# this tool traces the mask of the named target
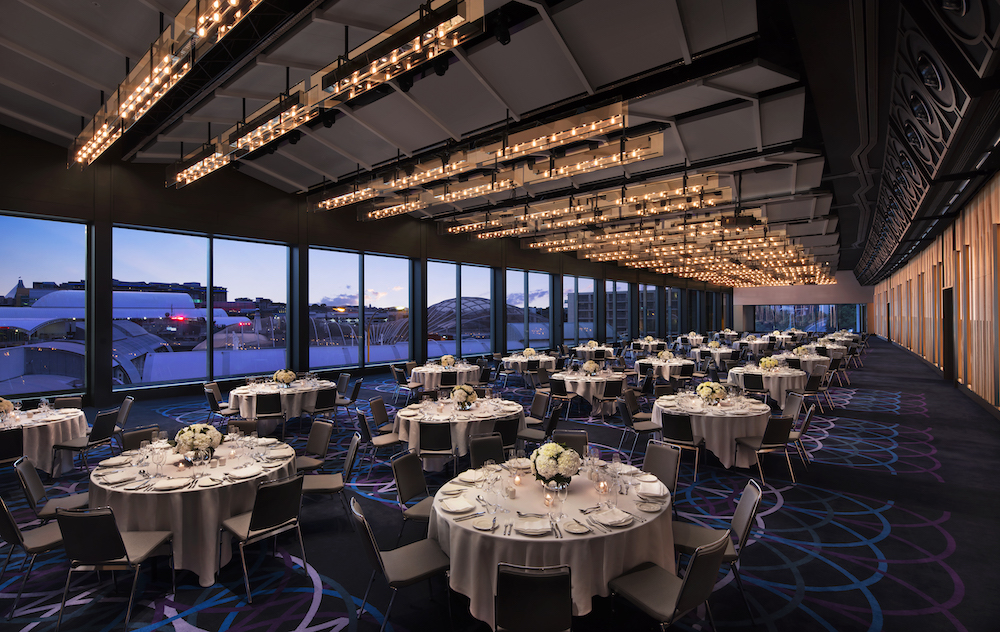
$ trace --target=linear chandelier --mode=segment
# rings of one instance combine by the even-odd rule
[[[69,165],[88,166],[101,155],[159,101],[192,69],[195,60],[196,48],[206,48],[219,42],[230,30],[250,13],[263,0],[190,0],[178,13],[173,23],[163,31],[118,87],[108,98],[98,112],[75,139],[69,151]],[[204,163],[182,179],[191,179],[195,173],[206,170],[209,163]]]

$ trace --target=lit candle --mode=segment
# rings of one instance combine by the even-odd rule
[[[179,471],[183,471],[185,468],[186,467],[184,462],[180,462],[177,464],[177,468]]]
[[[606,494],[609,490],[607,481],[602,480],[597,482],[597,491],[602,494]]]
[[[513,479],[513,484],[516,486],[520,486],[522,481],[521,482],[521,478],[520,473],[515,473]]]
[[[551,506],[553,501],[553,496],[552,492],[547,490],[544,495],[544,504],[547,506]]]

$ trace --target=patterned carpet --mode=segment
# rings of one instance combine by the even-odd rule
[[[740,564],[758,630],[994,630],[1000,608],[987,591],[998,577],[996,555],[977,543],[1000,527],[996,504],[982,501],[997,494],[991,466],[1000,439],[995,420],[905,352],[875,340],[862,368],[850,372],[851,384],[831,389],[837,407],[815,417],[805,443],[812,460],[808,472],[793,455],[797,485],[787,480],[787,466],[778,454],[763,457],[767,483],[762,505]],[[255,603],[247,605],[238,558],[223,568],[215,585],[201,589],[193,573],[177,572],[177,593],[171,594],[169,571],[164,560],[140,575],[138,598],[130,629],[269,631],[375,630],[381,622],[390,591],[379,577],[360,620],[355,613],[372,570],[339,500],[306,498],[301,513],[308,562],[305,566],[295,537],[279,538],[276,557],[262,544],[247,554]],[[746,481],[756,470],[725,469],[709,454],[694,484],[692,463],[686,456],[676,501],[680,519],[714,527],[727,526]],[[471,617],[464,596],[446,591],[444,579],[402,590],[394,603],[390,630],[440,630],[449,628],[447,598],[451,600],[453,630],[489,630]],[[117,593],[109,576],[78,574],[72,583],[62,628],[87,632],[122,628],[131,575],[120,579]],[[1,625],[5,631],[53,630],[66,573],[65,555],[54,552],[39,556],[12,620]],[[383,548],[394,547],[401,523],[389,466],[365,462],[355,469],[349,493],[360,499]],[[143,401],[140,396],[128,425],[158,424],[169,431],[205,419],[205,405],[193,397]],[[573,621],[576,630],[654,630],[651,620],[621,601],[595,597],[593,613]],[[711,604],[719,629],[754,629],[731,574],[721,572]],[[609,457],[621,438],[620,420],[587,421],[589,410],[575,411],[566,426],[584,428]],[[0,492],[23,529],[36,526],[10,467],[0,472]],[[17,551],[0,583],[0,613],[7,614],[21,581],[23,555]],[[354,427],[342,411],[327,460],[329,471],[339,471]],[[365,378],[360,409],[367,411],[367,398],[384,396],[392,416],[394,385],[386,375]],[[54,487],[64,493],[86,490],[86,476],[79,470],[58,480]],[[675,626],[682,630],[708,629],[702,608]],[[502,396],[528,404],[532,392],[513,381]],[[308,420],[290,426],[296,447],[304,446]],[[406,525],[403,543],[424,537],[422,525]],[[443,475],[427,475],[432,491],[443,482]]]

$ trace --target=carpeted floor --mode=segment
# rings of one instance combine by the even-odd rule
[[[741,570],[759,630],[996,630],[1000,607],[991,592],[1000,575],[988,538],[1000,531],[1000,507],[993,501],[998,489],[993,466],[1000,439],[998,422],[908,353],[874,338],[863,368],[850,372],[851,384],[832,389],[837,408],[816,416],[806,442],[813,460],[808,471],[794,460],[798,484],[791,485],[781,456],[764,457],[767,486],[752,538],[742,555]],[[193,573],[179,571],[174,595],[164,563],[141,575],[131,629],[311,631],[377,629],[390,596],[388,586],[378,577],[361,620],[355,615],[372,569],[338,499],[305,499],[301,513],[308,563],[305,569],[294,537],[280,538],[277,558],[265,546],[252,547],[249,558],[254,604],[247,605],[238,560],[223,568],[214,587],[200,588]],[[676,501],[680,519],[717,527],[727,524],[750,471],[724,468],[709,455],[693,485],[692,463],[685,459]],[[438,581],[401,590],[393,606],[391,630],[443,630],[449,627],[447,602],[451,601],[453,630],[489,630],[469,615],[467,600]],[[130,578],[121,579],[117,594],[110,579],[81,574],[72,584],[62,628],[83,631],[121,629]],[[53,630],[66,573],[65,556],[55,552],[40,555],[13,619],[0,625],[3,630]],[[350,480],[349,494],[360,499],[383,548],[393,548],[401,522],[388,465],[364,463]],[[205,420],[204,400],[179,398],[143,401],[140,394],[128,426],[156,424],[173,434],[181,425]],[[593,613],[573,621],[576,630],[654,630],[651,620],[624,603],[595,597]],[[711,604],[719,629],[754,629],[731,575],[721,573]],[[0,492],[23,529],[36,526],[10,467],[0,470]],[[620,421],[590,423],[577,411],[566,426],[584,428],[607,455],[619,444]],[[353,427],[342,413],[325,469],[339,472]],[[21,582],[19,551],[0,583],[0,612],[6,614]],[[394,387],[388,376],[367,377],[359,402],[382,394],[391,405]],[[59,478],[54,487],[63,492],[84,491],[88,482],[82,471]],[[708,629],[701,610],[681,620],[678,630]],[[529,403],[531,392],[512,383],[503,396]],[[297,447],[303,447],[309,424],[291,425]],[[424,537],[422,525],[407,525],[403,543]],[[428,478],[433,490],[444,481],[436,474]]]

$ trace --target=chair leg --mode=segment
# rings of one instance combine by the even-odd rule
[[[790,476],[794,485],[796,482],[790,458],[787,451],[787,443],[783,450],[786,460],[788,467]]]
[[[6,619],[10,620],[16,609],[16,606],[23,591],[24,587],[32,569],[37,554],[32,554],[27,571],[22,580],[21,584],[10,611]]]
[[[134,568],[134,576],[126,613],[125,624],[125,628],[127,629],[133,607],[136,589],[141,568],[141,563]]]
[[[705,602],[706,611],[710,624],[712,628],[713,632],[717,632],[717,630],[712,613],[708,599]]]
[[[301,553],[302,555],[303,569],[305,569],[307,564],[306,555],[303,539],[301,533],[300,526],[296,522],[296,528],[300,545]]]
[[[56,632],[58,632],[60,628],[62,615],[65,610],[65,605],[68,593],[68,590],[72,573],[72,569],[67,570],[67,577],[61,602],[61,608],[60,606],[57,622]]]
[[[700,453],[700,448],[696,447],[695,450],[695,454],[694,475],[693,482],[697,482],[698,468]]]
[[[239,550],[241,558],[244,574],[244,578],[248,604],[252,603],[252,598],[248,575],[247,567],[245,557],[244,547],[244,543],[240,541],[239,546]]]
[[[363,598],[361,605],[359,609],[356,613],[359,619],[363,614],[367,600],[370,590],[375,578],[377,571],[373,570],[365,592]]]
[[[807,455],[805,451],[804,444],[802,444],[801,440],[795,440],[794,444],[801,460],[806,470],[808,470],[808,459]]]
[[[762,463],[759,458],[759,451],[755,450],[754,455],[755,453],[755,461],[756,461],[761,479],[761,486],[764,487],[766,483],[763,472]]]
[[[757,626],[756,621],[749,603],[743,583],[738,569],[734,560],[733,562],[730,562],[731,568],[735,578],[752,623],[755,628]]]
[[[382,625],[380,628],[380,632],[384,632],[386,626],[388,622],[390,613],[395,597],[397,593],[397,589],[393,588],[389,603],[386,610],[383,621]]]

